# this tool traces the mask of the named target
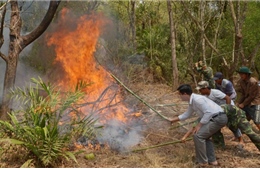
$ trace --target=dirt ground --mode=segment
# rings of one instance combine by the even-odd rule
[[[172,126],[167,120],[162,118],[150,108],[139,101],[134,102],[143,114],[137,118],[143,121],[146,128],[142,132],[143,138],[138,145],[130,148],[128,152],[120,152],[111,150],[110,148],[106,146],[96,150],[87,147],[81,149],[86,152],[77,155],[78,164],[72,161],[63,161],[54,167],[61,168],[197,168],[195,161],[194,145],[192,140],[185,143],[179,143],[162,146],[134,152],[132,150],[143,148],[175,141],[180,139],[191,125],[190,124],[177,127],[187,122],[173,124]],[[260,152],[251,142],[247,136],[243,136],[245,143],[245,147],[242,149],[237,146],[238,143],[234,141],[230,141],[233,137],[232,133],[227,128],[223,128],[222,131],[224,135],[226,143],[226,149],[215,149],[217,158],[219,164],[218,168],[258,168],[260,165]],[[187,104],[180,101],[177,95],[168,86],[160,84],[155,85],[139,84],[135,84],[135,86],[130,86],[139,96],[160,113],[167,117],[172,117],[185,111]],[[8,168],[21,167],[24,162],[20,156],[15,159],[8,159],[5,161],[1,160],[0,167]],[[84,155],[91,153],[95,155],[95,159],[86,159]],[[129,100],[134,99],[134,97],[129,95]]]
[[[192,140],[185,143],[180,143],[172,144],[135,152],[122,153],[109,150],[109,148],[105,148],[100,150],[87,150],[87,153],[94,153],[96,157],[92,160],[86,160],[83,153],[78,158],[79,164],[65,163],[59,167],[68,167],[113,168],[195,168],[200,167],[195,164],[195,154],[193,141]],[[137,145],[129,150],[134,150],[175,141],[180,139],[191,125],[190,124],[179,127],[178,126],[187,122],[180,123],[172,125],[142,103],[138,103],[138,107],[144,112],[139,118],[145,121],[147,128],[143,132],[144,139]],[[225,127],[222,131],[225,137],[226,147],[225,149],[215,149],[217,158],[219,164],[218,168],[258,168],[260,165],[260,152],[245,134],[243,137],[246,146],[242,149],[238,146],[238,142],[232,141],[233,135],[229,129]],[[160,84],[154,85],[148,85],[140,83],[130,87],[141,98],[160,113],[167,117],[171,117],[179,114],[186,110],[187,104],[180,101],[176,93],[172,92],[171,88],[168,86]]]

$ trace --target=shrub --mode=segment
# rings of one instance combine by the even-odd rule
[[[62,92],[52,85],[50,83],[46,84],[40,79],[32,79],[32,81],[35,85],[35,87],[31,86],[25,89],[17,88],[11,91],[13,99],[20,101],[21,107],[16,110],[12,110],[9,114],[11,121],[0,121],[1,132],[8,135],[0,140],[1,141],[8,141],[9,143],[16,144],[26,147],[30,152],[34,154],[40,165],[47,166],[52,166],[59,158],[63,157],[69,160],[71,159],[77,162],[75,155],[69,148],[79,137],[83,136],[90,137],[94,135],[94,124],[96,120],[90,115],[86,116],[77,108],[77,104],[84,96],[83,88],[87,86],[86,84],[82,82],[77,85],[75,91]]]

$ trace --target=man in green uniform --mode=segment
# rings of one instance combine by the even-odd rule
[[[247,119],[245,111],[233,105],[226,104],[221,106],[226,114],[228,118],[227,126],[228,126],[230,130],[235,132],[238,128],[244,135],[245,133],[260,151],[260,134],[255,133],[253,130],[251,125]]]
[[[215,89],[215,82],[213,78],[214,78],[213,72],[212,68],[207,66],[201,61],[198,61],[200,62],[195,63],[195,67],[198,72],[203,75],[203,80],[208,81],[209,84],[212,89]]]
[[[233,101],[230,97],[221,91],[217,89],[212,89],[209,87],[209,83],[206,81],[202,81],[200,82],[199,82],[197,87],[196,88],[200,93],[213,101],[219,105],[228,104],[235,105]],[[214,143],[215,146],[221,148],[225,148],[225,144],[224,137],[220,129],[219,131],[212,135],[212,139]],[[233,130],[231,130],[234,134],[236,138],[238,138],[239,141],[242,146],[244,145],[243,139],[242,138],[242,134],[240,130],[233,132]]]

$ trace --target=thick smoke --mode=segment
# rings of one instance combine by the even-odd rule
[[[132,125],[130,124],[121,124],[123,123],[115,119],[112,120],[108,121],[108,122],[101,133],[101,136],[98,138],[99,142],[104,143],[108,143],[111,149],[122,152],[127,152],[129,149],[130,148],[136,145],[140,142],[142,138],[140,134],[143,129],[142,129],[141,125],[137,123],[132,121]]]

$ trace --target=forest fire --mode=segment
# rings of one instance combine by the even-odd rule
[[[97,64],[94,57],[94,54],[96,50],[96,45],[101,32],[101,27],[104,25],[105,21],[94,15],[90,16],[83,16],[78,19],[72,19],[68,17],[68,10],[62,10],[62,17],[60,20],[59,25],[60,29],[53,33],[48,41],[48,45],[54,45],[55,47],[56,56],[55,63],[62,67],[64,72],[58,76],[58,81],[59,85],[66,90],[71,88],[75,86],[78,82],[83,81],[90,85],[85,90],[86,94],[87,102],[91,102],[95,101],[99,102],[95,106],[95,110],[87,110],[94,112],[98,111],[102,108],[113,105],[117,104],[116,109],[121,109],[121,111],[113,111],[116,118],[124,122],[127,121],[123,111],[126,111],[124,106],[120,108],[116,101],[121,100],[120,95],[113,93],[113,79],[109,75],[104,68]],[[105,118],[113,118],[111,113],[109,114],[104,114]],[[73,28],[71,28],[67,25],[71,22],[73,24]]]
[[[111,133],[113,138],[120,137],[120,141],[116,140],[116,143],[125,142],[124,139],[128,139],[129,136],[123,137],[122,134],[132,134],[137,132],[130,131],[127,133],[123,132],[122,125],[128,123],[127,115],[130,111],[124,104],[118,88],[113,79],[103,67],[97,64],[94,55],[99,36],[100,36],[102,27],[107,21],[96,15],[88,15],[77,18],[71,18],[71,15],[68,10],[62,10],[62,16],[59,20],[58,27],[53,33],[48,35],[48,45],[53,45],[55,48],[56,56],[55,61],[55,65],[61,69],[58,73],[54,74],[59,76],[55,78],[57,83],[65,90],[73,88],[78,82],[83,81],[90,85],[85,89],[86,96],[85,100],[87,106],[83,108],[86,115],[91,114],[97,115],[99,121],[107,126],[103,137],[111,138]],[[134,144],[140,140],[137,138]],[[120,126],[121,130],[118,130],[118,126]],[[121,131],[120,135],[117,131]]]

